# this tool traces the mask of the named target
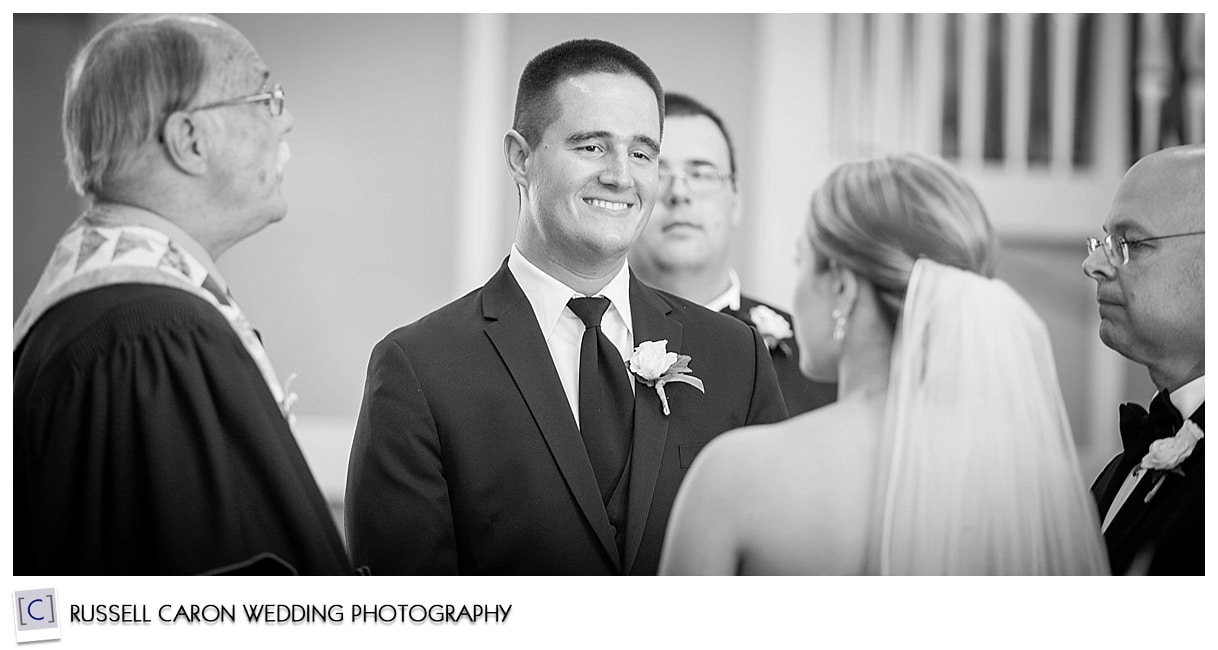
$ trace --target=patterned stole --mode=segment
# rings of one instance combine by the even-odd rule
[[[289,412],[296,394],[285,394],[259,338],[231,296],[222,292],[202,263],[160,231],[134,222],[120,210],[111,210],[99,205],[77,219],[57,244],[36,288],[14,325],[14,348],[18,347],[31,328],[46,311],[69,297],[100,287],[122,284],[153,284],[180,289],[207,301],[223,315],[256,365],[290,427],[294,425],[294,416]]]

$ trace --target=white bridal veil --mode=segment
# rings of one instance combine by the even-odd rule
[[[894,343],[877,493],[870,558],[872,573],[912,575],[990,574],[1007,575],[1059,574],[1084,575],[1108,572],[1095,505],[1081,477],[1046,328],[1030,306],[1005,283],[924,259],[915,262]]]

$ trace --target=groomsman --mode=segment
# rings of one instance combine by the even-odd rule
[[[577,39],[550,48],[530,61],[520,78],[514,123],[503,139],[506,164],[520,196],[515,243],[500,269],[484,286],[412,324],[392,332],[373,349],[349,466],[346,519],[353,560],[379,574],[654,574],[675,493],[694,455],[715,435],[738,426],[782,421],[787,414],[762,337],[742,323],[646,286],[633,277],[625,256],[652,212],[659,185],[658,157],[663,124],[663,92],[653,71],[633,53],[605,41]]]
[[[1204,256],[1204,145],[1171,148],[1146,156],[1132,167],[1121,182],[1104,227],[1107,237],[1088,240],[1089,252],[1082,270],[1097,283],[1101,340],[1113,350],[1146,367],[1158,391],[1147,409],[1135,404],[1121,405],[1120,424],[1123,451],[1108,464],[1091,488],[1099,506],[1113,574],[1204,575]]]
[[[799,371],[799,350],[791,328],[791,316],[784,311],[742,294],[740,280],[728,259],[742,219],[742,206],[734,145],[719,115],[690,96],[669,92],[665,96],[665,137],[660,162],[660,197],[652,218],[631,250],[630,265],[646,283],[734,317],[757,329],[768,346],[789,414],[794,415],[831,403],[836,397],[836,385],[811,381]]]
[[[81,49],[68,73],[62,120],[69,172],[76,189],[91,205],[58,242],[39,283],[14,326],[13,467],[13,541],[15,574],[350,574],[352,570],[337,527],[292,433],[289,410],[293,397],[281,385],[259,338],[233,298],[215,262],[227,249],[287,215],[282,183],[293,121],[282,90],[251,43],[231,26],[211,16],[168,15],[124,17],[102,30]]]

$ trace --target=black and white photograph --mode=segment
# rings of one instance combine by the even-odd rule
[[[1078,576],[1088,592],[1134,592],[1110,579],[1205,576],[1204,438],[1205,368],[1205,15],[1200,13],[505,13],[13,14],[13,232],[12,571],[17,591],[55,587],[66,631],[99,639],[106,610],[73,604],[72,577],[234,576],[288,597],[299,580],[301,611],[332,619],[307,577],[342,576],[338,594],[379,593],[389,585],[467,585],[479,608],[445,605],[427,623],[404,604],[386,624],[510,626],[509,615],[539,618],[505,588],[546,578],[542,591],[758,590],[758,583],[728,576],[814,577],[793,588],[816,592],[846,576],[904,576],[862,587],[908,589],[915,576],[949,592],[965,588],[947,576]],[[291,620],[295,627],[354,625],[353,595],[348,620]],[[15,626],[36,611],[15,601]]]

